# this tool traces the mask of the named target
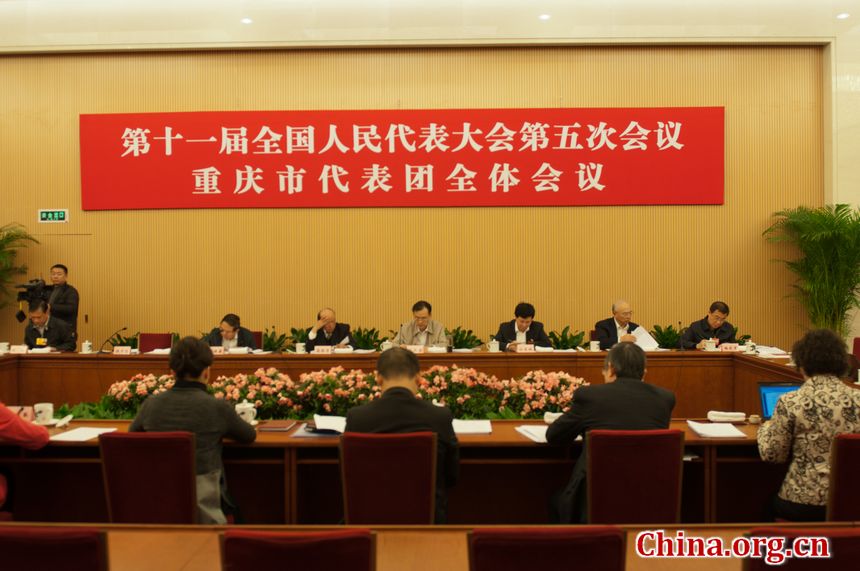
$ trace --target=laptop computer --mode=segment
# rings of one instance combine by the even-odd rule
[[[772,382],[764,381],[758,383],[759,387],[759,393],[761,401],[762,415],[763,420],[769,420],[774,412],[778,399],[784,394],[795,391],[804,383],[800,382]]]

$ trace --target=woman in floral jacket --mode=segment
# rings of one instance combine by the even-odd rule
[[[860,391],[848,386],[840,379],[847,370],[848,358],[844,341],[832,331],[822,329],[808,332],[792,349],[792,356],[805,381],[798,390],[780,397],[771,420],[765,423],[758,432],[758,445],[762,459],[769,462],[791,462],[786,477],[769,511],[775,517],[795,521],[821,521],[825,520],[829,483],[831,446],[836,434],[860,432]]]

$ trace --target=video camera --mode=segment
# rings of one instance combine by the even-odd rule
[[[24,304],[28,304],[34,301],[43,300],[48,301],[48,292],[46,289],[45,281],[41,279],[32,279],[26,283],[16,285],[15,288],[24,291],[18,291],[16,301],[19,301],[19,310],[16,314],[16,318],[19,322],[23,322],[28,317],[23,310]]]

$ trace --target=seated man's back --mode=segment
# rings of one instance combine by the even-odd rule
[[[398,348],[393,348],[383,352],[378,362],[379,377],[384,391],[380,398],[365,405],[353,408],[347,414],[346,431],[362,433],[398,433],[433,432],[437,434],[436,523],[445,523],[447,514],[447,487],[453,486],[457,481],[459,456],[457,439],[452,426],[453,416],[449,409],[436,406],[416,397],[418,368],[418,360],[412,352]]]

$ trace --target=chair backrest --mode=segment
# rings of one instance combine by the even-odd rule
[[[2,507],[5,503],[8,491],[8,486],[7,481],[4,475],[0,473],[0,507]]]
[[[329,532],[264,532],[228,530],[221,537],[221,558],[223,571],[258,571],[268,569],[298,569],[336,571],[375,571],[375,537],[369,530],[348,530]]]
[[[598,571],[622,571],[625,567],[625,532],[619,528],[608,526],[581,526],[577,527],[496,528],[473,530],[469,535],[469,571],[520,571],[526,569],[554,569]]]
[[[855,337],[853,340],[852,354],[859,359],[860,359],[860,337]]]
[[[172,335],[169,333],[140,333],[138,339],[138,349],[141,354],[149,352],[156,349],[168,349],[172,347]]]
[[[594,524],[677,523],[680,517],[681,479],[684,435],[680,430],[647,430],[637,431],[591,430],[587,438],[587,474],[586,478],[588,522]]]
[[[108,567],[105,533],[100,530],[56,527],[47,528],[32,526],[17,526],[15,527],[0,527],[0,568],[11,570],[30,570],[65,569],[79,571],[106,571]]]
[[[257,349],[263,349],[263,331],[251,331],[251,334]]]
[[[371,525],[385,525],[433,524],[434,520],[435,504],[437,436],[430,431],[405,434],[371,434],[345,433],[340,440],[340,459],[344,506],[344,516],[346,524]]]
[[[777,569],[783,571],[853,571],[857,569],[860,558],[860,528],[823,528],[769,527],[750,530],[748,537],[768,538],[772,546],[763,548],[762,557],[749,557],[744,559],[743,567],[744,571],[760,571]],[[816,557],[801,557],[801,548],[805,556],[820,553],[823,548],[822,542],[814,539],[805,539],[802,545],[793,543],[799,537],[810,538],[820,537],[829,539],[827,547],[830,557],[826,558]],[[790,550],[797,555],[793,558],[786,558],[779,564],[785,550]],[[784,547],[777,546],[778,538],[785,538]]]
[[[114,433],[100,435],[99,440],[108,510],[111,523],[197,524],[198,516],[196,490],[195,455],[195,435],[188,432]]]
[[[839,434],[833,441],[831,453],[829,491],[827,510],[827,521],[860,521],[860,489],[857,484],[860,480],[860,434]]]

